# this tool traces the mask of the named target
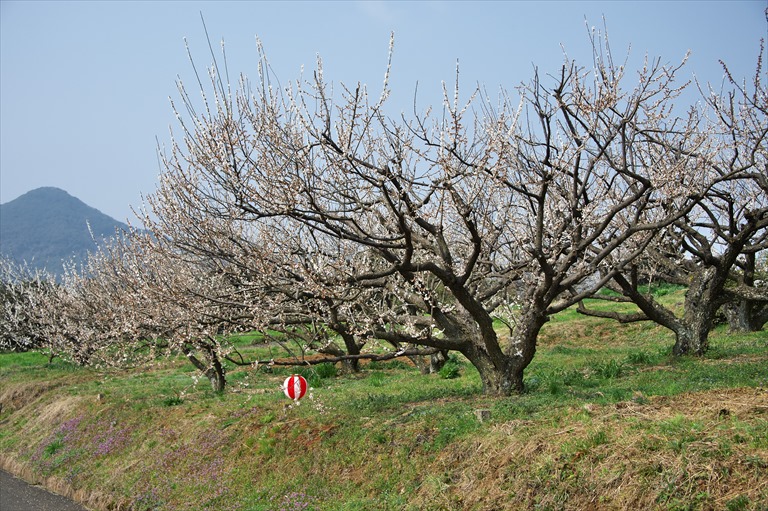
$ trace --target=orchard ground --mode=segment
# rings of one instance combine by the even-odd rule
[[[280,386],[292,368],[229,367],[227,391],[216,395],[183,359],[160,360],[153,366],[101,374],[35,353],[0,354],[0,457],[4,469],[69,496],[94,509],[173,510],[444,510],[553,509],[765,510],[768,503],[768,333],[728,334],[724,325],[713,331],[710,351],[702,358],[672,357],[673,335],[649,322],[627,325],[581,316],[570,309],[552,318],[541,333],[536,357],[526,372],[526,394],[501,399],[482,396],[479,376],[467,360],[454,356],[441,374],[423,375],[406,361],[365,364],[359,374],[341,374],[337,367],[324,365],[300,369],[313,388],[299,406],[286,399]],[[243,354],[264,357],[267,349],[246,336],[237,341]],[[681,301],[681,289],[662,297],[670,303]],[[477,410],[490,410],[490,417],[479,421]]]

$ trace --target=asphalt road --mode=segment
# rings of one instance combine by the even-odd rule
[[[0,471],[0,511],[88,511],[85,507],[71,500],[59,495],[51,493],[40,487],[31,485],[21,480],[4,471]]]

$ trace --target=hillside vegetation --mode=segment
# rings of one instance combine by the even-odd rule
[[[97,248],[94,239],[99,240],[114,235],[116,229],[127,228],[127,226],[91,207],[60,189],[52,187],[43,187],[31,191],[0,206],[0,253],[18,263],[25,261],[34,268],[45,268],[56,275],[62,272],[62,262],[73,258],[78,261],[82,261],[88,252]]]
[[[440,374],[424,375],[404,361],[366,364],[360,374],[344,375],[331,364],[302,369],[314,390],[297,406],[286,399],[279,387],[291,368],[230,368],[228,377],[232,384],[224,394],[213,393],[184,360],[164,360],[150,369],[97,373],[34,353],[0,355],[0,452],[4,468],[78,499],[95,509],[170,510],[450,510],[549,509],[765,510],[768,504],[768,336],[765,332],[730,335],[721,327],[712,334],[712,347],[704,357],[672,357],[670,332],[650,324],[621,325],[568,310],[552,318],[542,332],[537,355],[526,375],[526,394],[503,399],[482,396],[479,374],[466,360],[453,356]],[[268,357],[268,348],[245,336],[237,341],[242,351]],[[673,304],[682,298],[680,290],[663,298]],[[488,410],[491,417],[480,420],[478,410]]]

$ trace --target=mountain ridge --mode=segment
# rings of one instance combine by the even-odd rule
[[[10,201],[0,205],[0,254],[18,263],[25,263],[32,269],[44,269],[58,276],[63,272],[63,266],[65,261],[83,262],[88,252],[94,250],[97,246],[96,240],[113,236],[117,230],[128,229],[127,224],[120,222],[83,202],[60,188],[52,187],[42,187],[30,191]]]

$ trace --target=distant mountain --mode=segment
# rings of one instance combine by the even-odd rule
[[[63,261],[73,259],[83,261],[87,253],[95,249],[94,236],[96,240],[115,235],[116,228],[127,228],[127,225],[112,218],[60,189],[52,187],[43,187],[31,191],[11,201],[0,205],[0,253],[18,262],[26,261],[31,268],[44,268],[55,274],[61,274]]]

